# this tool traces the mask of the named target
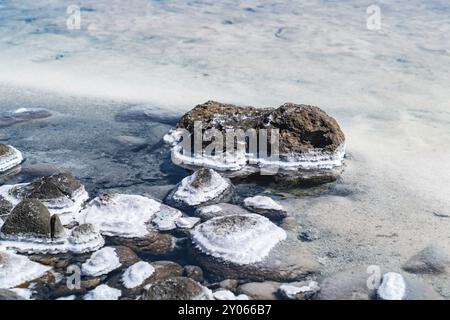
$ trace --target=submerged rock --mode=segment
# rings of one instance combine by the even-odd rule
[[[443,298],[429,285],[419,280],[406,275],[392,272],[385,272],[380,268],[379,279],[365,267],[361,266],[339,272],[325,279],[320,285],[321,289],[319,295],[320,300],[364,300],[387,299],[416,300],[439,300]]]
[[[345,152],[345,137],[336,120],[317,107],[287,103],[276,109],[268,108],[240,107],[213,101],[209,101],[204,104],[197,106],[182,117],[175,128],[163,139],[172,146],[172,158],[176,164],[189,169],[212,168],[230,177],[244,177],[257,173],[262,169],[269,169],[276,180],[282,182],[290,181],[295,183],[312,182],[326,182],[335,180],[342,170],[342,164]],[[264,157],[254,150],[249,151],[250,142],[244,140],[240,142],[246,146],[239,151],[226,149],[225,132],[230,129],[235,131],[254,129],[254,133],[249,133],[248,136],[260,134],[265,128],[270,136],[272,129],[279,129],[279,151]],[[206,134],[206,130],[215,129],[224,140],[222,144],[223,152],[209,155],[204,151],[211,149],[210,138],[206,135],[202,141],[202,156],[187,152],[183,150],[182,139],[187,139],[186,130],[192,139],[197,123],[201,123],[201,132],[196,132],[197,135]],[[275,149],[273,141],[266,141],[267,149]],[[234,155],[230,160],[230,154]]]
[[[41,201],[49,210],[53,214],[57,214],[61,220],[65,225],[75,220],[82,206],[89,196],[82,184],[71,175],[67,173],[58,173],[53,175],[43,177],[33,182],[28,184],[8,185],[0,187],[0,194],[6,199],[14,204],[16,204],[24,199],[35,199]]]
[[[450,265],[450,255],[445,248],[435,245],[430,245],[409,259],[403,266],[403,270],[413,273],[428,274],[436,274],[447,273],[449,269]]]
[[[11,112],[4,112],[0,113],[0,128],[3,127],[10,126],[17,123],[30,121],[34,120],[47,118],[53,115],[51,112],[45,109],[41,108],[20,108]]]
[[[265,216],[270,219],[275,220],[281,220],[287,217],[287,213],[285,209],[279,204],[269,197],[265,196],[254,196],[256,197],[251,197],[244,199],[244,205],[248,210]]]
[[[0,251],[0,289],[4,289],[13,288],[41,277],[51,270],[51,268],[32,261],[26,257],[9,252],[5,251]]]
[[[223,202],[227,202],[231,200],[234,192],[234,188],[229,179],[224,178],[212,169],[202,169],[193,173],[192,175],[185,178],[168,194],[165,200],[166,203],[172,206],[188,212],[193,212],[196,207],[208,205]]]
[[[144,293],[143,300],[207,300],[211,299],[211,293],[204,287],[197,282],[189,278],[183,277],[174,277],[154,282],[146,292]]]
[[[57,215],[52,216],[46,207],[39,201],[34,199],[33,199],[28,200],[24,200],[17,205],[12,211],[1,228],[0,231],[0,239],[4,240],[9,239],[17,240],[18,239],[29,239],[47,241],[63,238],[65,235],[64,229]]]
[[[294,281],[310,273],[317,272],[319,265],[310,252],[299,241],[286,240],[287,236],[285,231],[277,226],[261,215],[253,214],[245,214],[219,217],[211,219],[195,227],[191,234],[192,244],[190,248],[194,258],[200,266],[217,276],[224,278],[253,280],[260,281],[268,280],[283,281]]]
[[[8,145],[0,144],[0,174],[5,172],[16,167],[22,163],[24,159],[21,152],[13,147]]]
[[[121,135],[114,138],[114,141],[120,145],[133,151],[137,151],[142,149],[146,147],[148,144],[147,140],[139,137],[125,135]]]

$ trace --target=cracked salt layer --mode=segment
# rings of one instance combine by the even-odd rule
[[[199,250],[208,255],[230,262],[241,265],[255,263],[263,260],[279,242],[285,240],[287,236],[285,231],[271,222],[270,220],[260,215],[254,214],[242,214],[213,218],[195,227],[192,233],[192,240],[194,244]]]
[[[155,268],[148,262],[141,261],[131,266],[126,270],[122,276],[122,283],[127,289],[131,289],[139,286],[143,284],[145,280],[151,276],[155,272]]]
[[[81,211],[79,218],[83,223],[90,223],[96,226],[102,234],[109,236],[118,236],[127,238],[140,237],[144,237],[149,234],[148,226],[151,221],[160,210],[161,204],[155,200],[142,196],[137,195],[115,194],[111,194],[98,197],[89,202],[86,208]]]
[[[0,173],[6,172],[7,171],[21,164],[24,160],[23,156],[21,152],[15,148],[9,145],[8,144],[9,151],[8,153],[1,156],[0,157]]]
[[[31,261],[27,257],[15,254],[11,252],[0,250],[0,288],[3,289],[13,288],[22,284],[36,279],[42,277],[45,273],[50,271],[53,268]]]
[[[107,274],[121,266],[120,260],[116,252],[115,248],[105,247],[93,253],[89,259],[81,265],[81,271],[83,275],[92,277],[96,277]]]
[[[76,220],[83,204],[90,198],[83,185],[80,188],[74,191],[70,197],[66,196],[60,198],[52,199],[47,199],[39,200],[47,207],[51,214],[57,214],[59,217],[63,225],[66,225]],[[25,187],[31,184],[29,183],[22,183],[24,184],[8,185],[0,186],[0,195],[15,206],[23,200],[15,195],[18,194],[11,191],[16,190]]]

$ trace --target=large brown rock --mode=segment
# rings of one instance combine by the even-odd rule
[[[197,106],[183,116],[178,123],[176,129],[185,129],[193,135],[195,122],[201,122],[203,133],[209,129],[216,129],[223,133],[224,141],[224,151],[231,151],[226,149],[225,131],[231,129],[241,129],[245,131],[249,129],[255,129],[257,133],[262,129],[266,129],[270,137],[272,129],[279,129],[279,158],[281,162],[280,168],[272,175],[277,180],[301,183],[316,183],[332,181],[342,172],[342,162],[345,151],[345,136],[336,120],[319,108],[314,106],[289,103],[284,104],[278,108],[266,108],[242,107],[213,101],[209,101]],[[261,164],[253,159],[245,164],[241,164],[239,168],[221,167],[222,173],[230,177],[245,177],[259,172]],[[175,156],[177,164],[189,169],[196,169],[200,166],[197,162]],[[174,145],[173,154],[176,154],[177,137],[171,133],[166,141]],[[204,167],[212,167],[211,160],[200,165]],[[204,139],[203,148],[205,149],[211,142]],[[283,165],[289,163],[289,167]],[[213,167],[217,169],[217,163]]]

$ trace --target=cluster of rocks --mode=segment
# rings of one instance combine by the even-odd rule
[[[179,164],[195,171],[180,182],[159,201],[146,195],[111,193],[91,198],[82,183],[68,173],[60,172],[39,178],[31,183],[0,186],[0,299],[19,299],[42,295],[52,299],[70,300],[74,299],[95,300],[139,299],[146,300],[185,299],[191,300],[212,299],[220,300],[275,299],[305,300],[310,299],[436,299],[441,297],[429,286],[404,273],[382,271],[378,284],[368,285],[368,274],[363,267],[337,273],[322,279],[321,266],[308,241],[302,241],[295,228],[288,228],[289,212],[277,201],[265,195],[242,198],[230,178],[249,176],[265,165],[246,155],[245,161],[234,167],[208,161],[199,163],[185,155],[179,157],[180,140],[177,130],[186,129],[193,135],[194,122],[202,121],[204,129],[250,128],[261,129],[280,129],[280,170],[274,178],[298,183],[331,181],[340,174],[345,148],[345,138],[336,121],[317,107],[287,104],[275,109],[244,108],[208,101],[186,114],[165,140],[170,142],[174,159],[182,160]],[[447,272],[450,259],[440,248],[430,247],[410,259],[403,267],[406,272],[436,274]],[[19,151],[10,146],[0,145],[0,172],[16,157],[16,166],[23,158]],[[68,269],[74,266],[79,268],[81,280],[77,288],[68,288],[69,275]],[[118,120],[136,120],[142,112],[136,109],[131,115],[123,113]]]

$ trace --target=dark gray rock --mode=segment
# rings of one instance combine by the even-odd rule
[[[404,264],[402,268],[406,271],[411,273],[430,274],[436,274],[447,273],[450,266],[450,255],[448,251],[444,248],[436,245],[430,245],[412,257]]]
[[[3,216],[8,215],[11,211],[13,208],[13,204],[8,201],[1,196],[0,197],[0,217]]]
[[[204,288],[197,282],[189,278],[183,277],[176,277],[154,282],[147,292],[144,293],[143,300],[203,300],[207,298]]]
[[[183,269],[183,276],[190,278],[198,282],[202,283],[204,279],[203,272],[203,271],[199,266],[191,265],[185,265]]]
[[[50,239],[57,239],[64,236],[64,229],[58,216],[56,215],[51,216],[51,215],[47,208],[40,202],[34,199],[28,199],[21,202],[14,208],[6,220],[1,229],[1,237],[32,237]]]

